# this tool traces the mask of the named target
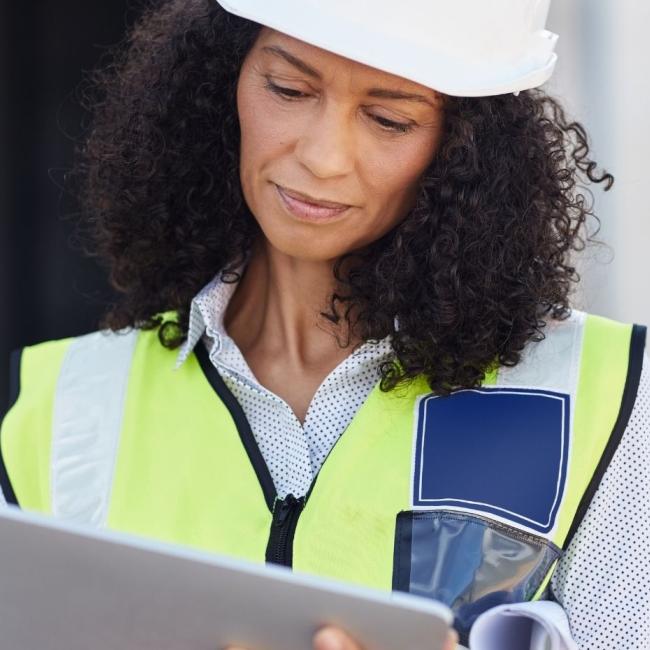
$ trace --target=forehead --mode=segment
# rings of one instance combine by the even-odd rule
[[[298,58],[319,74],[324,81],[347,78],[359,86],[381,86],[406,92],[425,96],[433,100],[439,99],[440,95],[434,90],[418,83],[388,72],[372,67],[310,44],[288,35],[265,26],[261,31],[254,48],[255,53],[272,61],[276,60],[283,66],[283,58],[274,54],[270,50],[280,48]],[[298,71],[296,67],[285,61],[286,67]]]

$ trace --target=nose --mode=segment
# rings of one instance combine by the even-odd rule
[[[354,168],[356,141],[352,126],[346,110],[332,102],[320,109],[314,118],[305,124],[304,131],[296,143],[295,154],[300,162],[316,177],[324,179],[349,174]]]

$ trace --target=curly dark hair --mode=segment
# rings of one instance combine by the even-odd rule
[[[560,104],[541,90],[483,98],[445,97],[446,128],[439,151],[423,176],[415,206],[395,228],[373,244],[338,261],[334,271],[338,287],[331,299],[330,320],[344,319],[362,341],[392,336],[394,359],[381,366],[383,390],[424,374],[433,392],[443,395],[456,388],[478,386],[493,367],[516,365],[527,342],[543,340],[545,320],[568,317],[570,288],[580,279],[571,261],[571,251],[583,249],[590,236],[584,224],[594,215],[587,183],[603,183],[608,190],[614,180],[590,159],[587,135],[582,125],[568,120]],[[86,250],[109,266],[110,282],[120,296],[101,324],[116,331],[127,326],[158,330],[162,345],[174,349],[186,338],[191,299],[221,268],[228,281],[261,231],[243,199],[239,176],[240,138],[235,89],[242,61],[257,38],[260,25],[225,12],[215,0],[164,0],[148,5],[123,42],[113,49],[109,62],[88,76],[83,102],[93,118],[70,175],[80,201]],[[160,316],[175,311],[176,319]]]

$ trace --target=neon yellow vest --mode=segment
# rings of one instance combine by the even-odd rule
[[[529,344],[521,364],[492,374],[480,389],[459,391],[444,399],[431,394],[424,379],[386,394],[375,387],[327,458],[305,498],[280,500],[240,406],[226,387],[201,344],[182,366],[175,370],[176,353],[161,347],[155,332],[100,333],[38,345],[23,350],[12,407],[0,429],[0,481],[7,501],[77,523],[125,531],[256,561],[285,563],[299,570],[386,590],[397,589],[444,601],[454,609],[461,639],[466,639],[472,623],[482,611],[497,604],[540,597],[589,504],[626,425],[636,395],[646,330],[574,311],[570,320],[549,323],[543,343]]]

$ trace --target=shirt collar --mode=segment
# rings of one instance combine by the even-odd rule
[[[227,335],[224,326],[224,318],[229,301],[236,289],[238,282],[225,282],[221,271],[206,285],[199,292],[192,301],[190,311],[187,338],[178,353],[176,364],[176,370],[185,362],[201,338],[206,334],[214,340],[213,350],[217,350],[221,347],[222,337]],[[241,274],[243,267],[237,270],[237,275]]]

